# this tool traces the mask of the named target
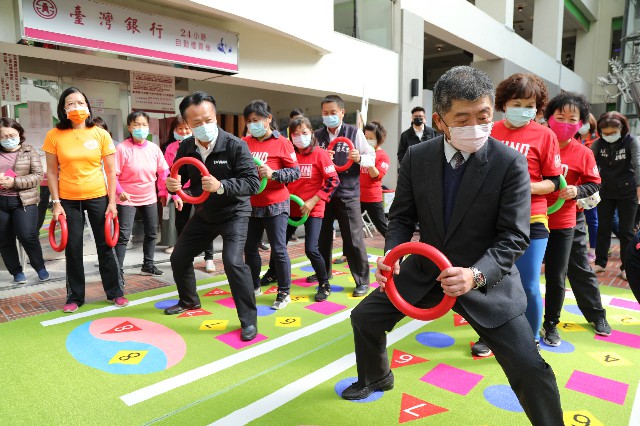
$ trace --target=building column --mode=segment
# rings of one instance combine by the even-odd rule
[[[514,0],[476,0],[474,5],[499,22],[512,29],[513,27]]]
[[[535,0],[533,28],[532,44],[556,60],[561,61],[562,38],[564,9],[564,4],[563,0]]]

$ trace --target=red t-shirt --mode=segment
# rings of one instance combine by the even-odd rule
[[[544,176],[558,176],[562,173],[558,142],[555,134],[548,128],[533,121],[522,127],[514,130],[506,128],[503,120],[494,123],[491,136],[523,154],[527,158],[530,180],[534,183],[541,182]],[[545,195],[532,195],[531,204],[531,215],[545,215],[548,208]]]
[[[292,143],[280,134],[277,138],[272,136],[262,142],[250,135],[249,135],[242,138],[247,144],[252,156],[260,159],[273,170],[277,170],[285,168],[292,168],[298,166],[295,152]],[[289,192],[284,184],[273,180],[269,180],[266,187],[260,194],[252,195],[250,199],[252,207],[263,207],[282,202],[289,199]]]
[[[597,165],[592,151],[583,145],[577,139],[572,139],[570,143],[560,150],[562,164],[563,174],[568,185],[578,185],[590,182],[599,184],[601,181]],[[549,229],[566,229],[576,226],[576,199],[572,200],[566,200],[561,208],[555,213],[549,215]],[[546,195],[548,206],[554,204],[558,198],[559,191],[557,191]]]
[[[326,150],[317,146],[311,153],[304,153],[300,152],[297,154],[301,173],[299,179],[288,184],[289,193],[299,196],[304,202],[316,195],[321,198],[312,210],[310,216],[322,218],[324,216],[325,204],[339,183],[339,179],[335,167]],[[296,203],[291,201],[291,217],[301,217],[300,206]]]
[[[390,164],[390,159],[387,153],[384,150],[380,149],[375,151],[376,158],[375,162],[375,166],[379,172],[379,174],[376,178],[372,178],[369,174],[367,167],[361,167],[360,182],[360,202],[382,202],[382,180],[389,168]]]

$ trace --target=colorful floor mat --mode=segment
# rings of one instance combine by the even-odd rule
[[[259,335],[252,343],[239,340],[239,323],[224,275],[198,284],[203,308],[177,316],[165,316],[161,310],[177,301],[177,294],[170,287],[133,295],[130,306],[121,310],[105,302],[85,305],[75,314],[52,313],[0,324],[0,373],[3,380],[0,409],[0,425],[42,424],[115,425],[149,424],[228,425],[391,425],[401,423],[440,425],[524,425],[529,424],[494,357],[473,359],[469,349],[476,336],[469,324],[452,312],[428,324],[406,318],[387,336],[396,385],[393,391],[376,393],[363,402],[348,402],[337,395],[356,378],[349,313],[361,299],[351,297],[354,285],[346,264],[334,265],[331,296],[327,302],[315,303],[315,286],[304,279],[313,272],[306,259],[294,259],[293,266],[292,303],[280,312],[272,309],[276,288],[265,287],[265,294],[258,297]],[[627,425],[640,419],[640,398],[637,391],[640,378],[640,307],[628,290],[601,287],[613,333],[605,339],[594,335],[592,326],[586,323],[569,291],[559,328],[563,342],[557,349],[542,345],[542,355],[556,371],[567,425]],[[379,250],[370,249],[371,268]]]

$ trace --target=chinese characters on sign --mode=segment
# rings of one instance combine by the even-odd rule
[[[17,55],[3,53],[2,73],[1,77],[2,93],[2,100],[9,102],[21,102],[19,69],[19,59]]]
[[[174,77],[154,74],[130,71],[131,83],[131,95],[132,109],[154,112],[175,114],[175,82]]]
[[[25,39],[115,53],[152,59],[184,65],[234,72],[238,72],[238,38],[237,34],[137,11],[106,3],[101,3],[91,0],[22,0],[22,32]]]

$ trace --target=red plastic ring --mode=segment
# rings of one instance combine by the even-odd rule
[[[418,308],[408,303],[399,293],[393,280],[393,266],[401,257],[411,254],[421,255],[433,261],[441,271],[453,266],[444,254],[434,247],[425,243],[417,242],[409,242],[398,245],[387,254],[383,263],[392,268],[390,271],[381,271],[382,275],[386,277],[385,291],[394,306],[404,314],[412,318],[424,321],[434,320],[444,315],[452,308],[456,301],[456,297],[445,295],[441,302],[433,308],[425,309]]]
[[[194,157],[182,157],[174,163],[171,169],[170,177],[174,179],[178,179],[178,172],[180,167],[187,164],[195,166],[203,176],[211,176],[209,171],[203,163]],[[201,195],[197,197],[193,197],[187,194],[180,188],[176,193],[184,201],[191,204],[201,204],[209,197],[210,193],[209,191],[203,191]]]
[[[338,137],[331,142],[330,142],[326,149],[331,152],[337,143],[343,143],[347,144],[350,150],[355,149],[353,144],[351,140],[345,137]],[[338,172],[343,172],[350,168],[353,164],[353,160],[349,159],[344,165],[339,166],[335,164],[335,170]]]
[[[119,221],[118,216],[114,217],[112,212],[108,212],[106,215],[104,228],[105,234],[105,239],[108,246],[112,248],[116,246],[119,238]],[[111,232],[113,228],[113,233]]]
[[[56,220],[55,216],[51,222],[49,228],[49,241],[51,246],[54,251],[58,252],[62,252],[66,248],[68,237],[68,230],[66,218],[61,213]],[[61,239],[60,244],[57,244],[55,238],[55,231],[56,223],[60,224],[61,235]]]

